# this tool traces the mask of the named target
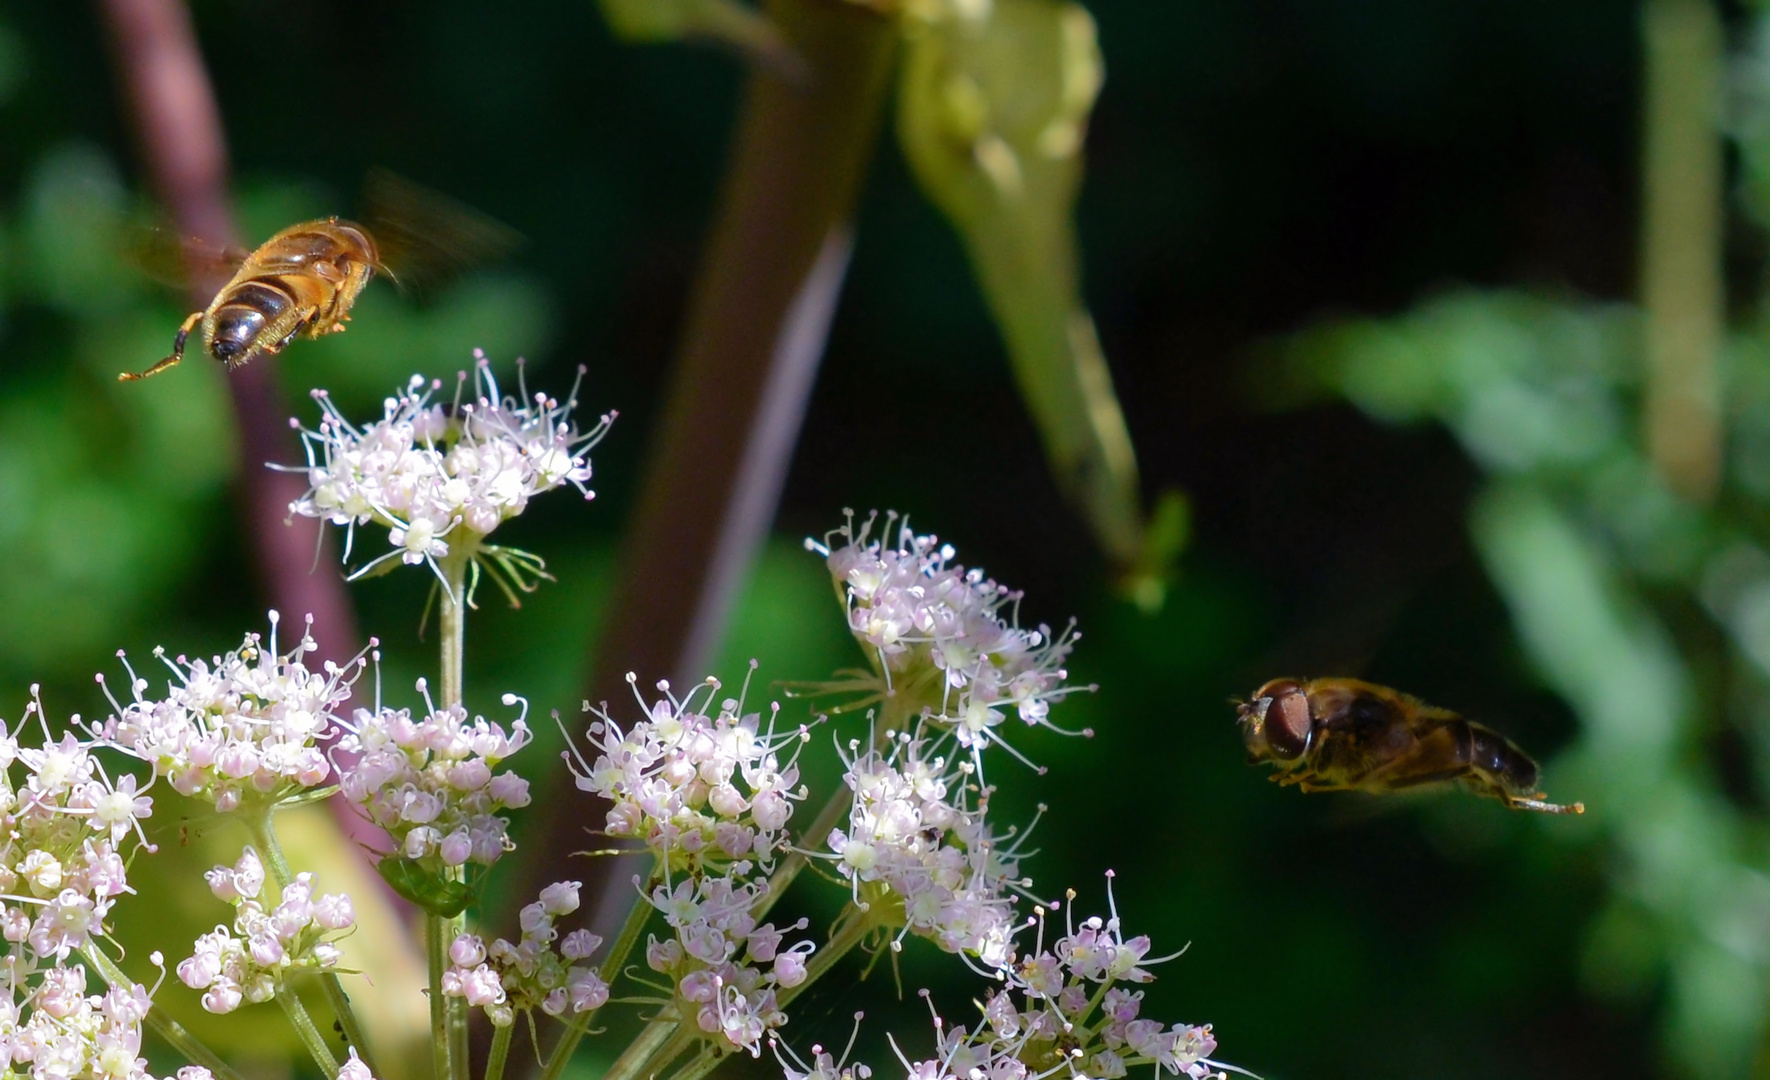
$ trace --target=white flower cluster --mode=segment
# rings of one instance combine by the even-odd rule
[[[875,699],[890,695],[954,732],[960,743],[975,753],[1001,737],[994,730],[1012,707],[1026,724],[1049,726],[1050,704],[1070,692],[1063,665],[1077,636],[1071,627],[1055,638],[1044,624],[1033,630],[1021,629],[1012,615],[1022,595],[953,562],[955,551],[932,535],[917,536],[893,514],[886,517],[880,532],[898,531],[895,547],[871,536],[877,514],[855,527],[852,517],[820,543],[807,539],[807,548],[823,555],[845,602],[850,630],[866,649],[878,681],[871,691]]]
[[[533,738],[526,722],[527,703],[514,695],[505,695],[505,705],[523,704],[523,713],[508,731],[480,716],[469,719],[465,708],[458,704],[440,710],[431,706],[425,718],[415,719],[409,709],[359,709],[337,746],[340,758],[340,790],[348,800],[363,807],[369,819],[389,834],[399,854],[410,860],[438,859],[444,866],[491,865],[512,847],[503,810],[529,805],[529,781],[511,771],[495,772],[499,765]],[[423,682],[418,687],[429,701]]]
[[[1143,994],[1115,984],[1152,982],[1154,976],[1141,966],[1175,957],[1146,960],[1151,941],[1145,936],[1124,939],[1115,908],[1110,918],[1089,917],[1078,928],[1072,924],[1050,950],[1043,948],[1043,924],[1031,957],[1022,960],[1006,973],[1006,986],[988,996],[982,1008],[984,1022],[972,1033],[958,1026],[941,1039],[938,1075],[964,1077],[980,1067],[991,1075],[1017,1080],[1061,1054],[1070,1077],[1094,1080],[1117,1080],[1135,1066],[1154,1065],[1162,1073],[1198,1080],[1223,1080],[1224,1070],[1243,1071],[1212,1060],[1217,1044],[1209,1025],[1166,1024],[1138,1018]]]
[[[266,648],[257,634],[248,635],[240,648],[208,662],[180,657],[169,662],[157,648],[154,655],[170,668],[174,677],[164,698],[148,698],[149,681],[128,667],[131,699],[126,706],[110,695],[114,713],[97,731],[107,744],[147,763],[179,793],[209,802],[220,812],[274,804],[326,784],[333,770],[318,743],[329,736],[365,662],[361,657],[342,667],[329,660],[316,672],[303,659],[317,647],[306,632],[294,650],[285,655],[277,651],[278,612],[271,611],[271,640]]]
[[[611,837],[640,840],[673,871],[721,866],[737,860],[767,868],[787,842],[786,825],[793,811],[793,802],[805,798],[795,755],[782,762],[781,749],[810,739],[804,724],[788,732],[761,731],[759,714],[742,714],[741,702],[727,699],[712,718],[697,710],[693,691],[678,702],[661,683],[662,698],[647,708],[648,718],[624,730],[604,712],[589,728],[588,739],[597,753],[593,764],[580,755],[566,758],[579,788],[610,800],[605,832]],[[703,684],[709,700],[720,684],[711,678]]]
[[[0,1055],[4,1055],[8,1075],[39,1080],[152,1080],[145,1058],[141,1056],[142,1026],[150,1007],[149,992],[139,984],[113,988],[102,994],[87,995],[87,972],[81,964],[45,970],[35,985],[27,989],[16,971],[8,971],[13,993],[0,998]],[[213,1080],[208,1070],[189,1065],[178,1072],[178,1080]]]
[[[354,926],[354,912],[348,896],[337,894],[313,895],[312,874],[301,873],[282,891],[277,903],[268,910],[260,897],[265,884],[265,870],[255,850],[247,847],[234,867],[217,866],[205,875],[213,894],[237,908],[232,932],[220,926],[196,939],[193,955],[178,964],[177,975],[190,988],[204,991],[201,1004],[209,1013],[226,1014],[246,1002],[259,1003],[272,999],[292,973],[335,969],[340,957],[335,938]]]
[[[808,939],[781,949],[786,930],[804,930],[806,919],[783,929],[768,923],[758,925],[753,913],[767,893],[767,882],[742,880],[749,867],[737,863],[729,876],[692,878],[658,885],[647,898],[675,932],[670,940],[648,939],[646,961],[653,970],[670,977],[675,988],[677,1014],[690,1019],[723,1050],[743,1049],[758,1057],[762,1039],[788,1019],[778,1004],[780,991],[800,985],[806,978],[806,961],[815,947]]]
[[[609,413],[588,433],[580,433],[571,420],[578,385],[565,402],[522,388],[518,397],[502,397],[484,355],[476,349],[472,400],[461,401],[467,377],[461,373],[453,402],[447,405],[432,400],[443,382],[414,375],[403,392],[385,401],[383,419],[359,428],[346,420],[323,390],[312,394],[324,413],[317,429],[299,428],[307,452],[309,492],[290,506],[292,514],[323,519],[351,528],[371,522],[389,529],[393,550],[367,564],[359,574],[392,557],[414,565],[447,555],[459,529],[472,534],[472,544],[492,532],[501,522],[522,512],[532,497],[569,483],[589,498],[590,463],[586,455],[614,419]]]
[[[514,1023],[517,1013],[538,1009],[550,1016],[578,1015],[600,1008],[609,998],[609,986],[594,968],[579,963],[599,948],[602,939],[584,929],[573,931],[560,940],[553,921],[578,909],[580,882],[560,882],[543,889],[538,900],[521,909],[522,938],[518,944],[499,938],[488,949],[478,935],[460,934],[449,947],[450,966],[441,980],[444,995],[466,999],[467,1005],[483,1008],[493,1025],[504,1028]]]
[[[149,991],[133,984],[88,996],[86,967],[67,963],[72,952],[97,946],[115,901],[129,889],[123,845],[131,834],[149,851],[138,822],[151,815],[152,801],[138,790],[134,777],[111,781],[92,752],[98,744],[67,735],[52,737],[34,686],[25,718],[37,717],[41,738],[36,746],[20,745],[19,730],[0,729],[0,909],[0,935],[9,945],[0,1004],[0,1055],[10,1075],[42,1080],[147,1080],[149,1074],[140,1050]],[[24,766],[22,784],[14,780],[13,764]]]
[[[1116,912],[1109,918],[1092,917],[1067,931],[1049,951],[1043,946],[1044,910],[1039,911],[1040,939],[1029,957],[1001,971],[1003,986],[990,992],[980,1006],[981,1016],[976,1026],[949,1026],[935,1014],[936,1051],[932,1058],[912,1061],[898,1053],[909,1080],[1038,1080],[1059,1075],[1066,1080],[1119,1080],[1135,1067],[1154,1066],[1158,1080],[1163,1074],[1195,1080],[1225,1080],[1226,1071],[1253,1075],[1212,1058],[1218,1045],[1209,1025],[1166,1025],[1139,1017],[1143,994],[1116,984],[1150,982],[1154,977],[1140,965],[1164,960],[1145,961],[1150,945],[1148,937],[1123,938]],[[866,1080],[869,1068],[834,1061],[820,1048],[814,1048],[815,1064],[809,1067],[790,1052],[780,1056],[786,1080]]]
[[[859,742],[850,744],[844,781],[854,795],[847,830],[834,830],[827,839],[839,872],[853,884],[855,902],[879,925],[900,925],[899,939],[911,932],[928,938],[948,952],[975,958],[986,971],[992,972],[1012,962],[1014,934],[1021,926],[1014,910],[1014,891],[1028,885],[1018,874],[1018,853],[990,833],[986,818],[988,791],[980,793],[976,806],[970,805],[973,769],[969,761],[952,766],[942,757],[928,757],[929,740],[902,733],[889,740],[888,752],[861,751]]]
[[[51,736],[34,686],[26,716],[37,716],[43,738],[37,747],[21,747],[17,734],[0,728],[0,869],[0,936],[20,949],[11,963],[23,965],[13,977],[21,978],[39,963],[56,964],[106,931],[105,921],[117,897],[130,890],[122,844],[131,833],[148,850],[138,822],[152,814],[152,800],[138,791],[135,777],[125,776],[113,784],[91,751],[98,743],[84,742],[67,732],[58,741]],[[10,768],[15,762],[25,767],[24,783],[16,786]]]

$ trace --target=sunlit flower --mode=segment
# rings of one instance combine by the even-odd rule
[[[154,653],[173,673],[164,697],[148,697],[150,683],[127,664],[130,700],[125,704],[110,695],[114,712],[97,731],[106,744],[147,763],[179,793],[211,803],[219,811],[274,804],[328,783],[333,771],[319,743],[329,737],[366,661],[360,656],[343,667],[329,660],[314,671],[305,660],[317,647],[307,633],[288,654],[278,653],[278,612],[272,611],[269,644],[253,633],[235,650],[209,661],[166,658],[162,649]],[[102,675],[98,680],[112,694]]]
[[[1077,689],[1065,685],[1064,662],[1078,636],[1071,627],[1054,637],[1046,625],[1030,631],[1019,626],[1015,614],[1022,595],[952,561],[956,552],[932,535],[918,536],[894,514],[885,516],[880,533],[898,532],[893,547],[871,534],[879,516],[870,515],[856,527],[852,515],[821,542],[807,539],[806,547],[824,556],[846,609],[849,628],[866,651],[874,677],[821,688],[861,692],[848,709],[890,698],[903,713],[924,716],[952,734],[982,767],[981,751],[990,744],[1007,746],[998,729],[1012,710],[1024,723],[1063,731],[1048,720],[1051,704]]]
[[[432,705],[424,682],[418,683],[429,711],[418,719],[408,709],[358,709],[339,742],[340,789],[345,798],[363,808],[370,821],[388,833],[399,856],[409,860],[439,862],[442,866],[491,865],[513,846],[508,836],[509,821],[502,811],[527,806],[530,800],[528,782],[514,772],[495,772],[503,761],[526,745],[532,737],[526,722],[527,701],[514,695],[505,695],[504,704],[523,708],[509,730],[482,717],[471,717],[459,703],[439,710]]]
[[[520,384],[518,396],[502,397],[484,354],[476,350],[471,393],[463,372],[448,404],[434,400],[444,383],[414,375],[403,391],[385,401],[382,419],[360,427],[347,420],[324,391],[313,391],[323,415],[316,429],[298,428],[306,449],[308,492],[290,506],[291,514],[327,520],[347,528],[346,560],[357,525],[375,524],[387,529],[392,549],[356,571],[359,576],[392,559],[429,565],[441,575],[436,563],[461,543],[505,589],[528,589],[545,570],[534,556],[480,543],[504,521],[521,513],[534,496],[568,484],[591,498],[589,452],[614,418],[610,412],[587,432],[579,432],[571,416],[576,407],[577,383],[564,403]]]
[[[247,846],[234,866],[218,866],[204,875],[214,895],[237,908],[232,930],[219,926],[195,940],[192,954],[175,968],[179,979],[190,988],[205,991],[201,1004],[210,1013],[227,1013],[247,1002],[270,1001],[292,973],[335,969],[341,956],[334,941],[355,924],[349,898],[340,894],[313,895],[313,874],[298,873],[271,906],[260,898],[266,879],[257,851]]]
[[[524,907],[518,918],[523,933],[517,943],[498,938],[488,947],[478,935],[462,934],[451,943],[448,953],[450,964],[441,979],[444,995],[463,998],[469,1006],[483,1008],[494,1026],[505,1027],[514,1023],[518,1013],[537,1010],[554,1017],[578,1015],[599,1009],[608,999],[610,989],[597,969],[580,963],[599,947],[602,939],[584,929],[571,932],[561,940],[555,924],[558,918],[578,909],[580,882],[558,882],[543,889],[538,900]]]

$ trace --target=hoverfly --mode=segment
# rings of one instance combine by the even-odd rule
[[[121,382],[151,377],[181,362],[191,333],[198,330],[203,350],[232,371],[259,356],[277,355],[298,336],[313,338],[345,330],[351,307],[376,273],[398,283],[435,282],[470,264],[506,253],[516,242],[515,232],[456,202],[380,169],[370,174],[364,193],[366,226],[334,216],[304,222],[279,231],[253,251],[217,251],[196,239],[183,243],[200,260],[238,267],[204,310],[190,314],[177,331],[171,354],[140,373],[120,373]]]
[[[1511,809],[1563,814],[1584,812],[1583,802],[1563,805],[1547,802],[1538,789],[1538,764],[1513,743],[1487,727],[1393,689],[1350,678],[1303,680],[1284,678],[1267,681],[1244,702],[1235,703],[1251,764],[1270,763],[1277,769],[1269,778],[1283,785],[1299,785],[1304,792],[1357,790],[1378,794],[1438,783],[1456,782],[1475,793],[1500,800]]]
[[[176,333],[171,354],[140,373],[119,373],[120,382],[146,379],[181,362],[190,333],[200,325],[203,349],[232,371],[260,355],[276,355],[300,334],[312,338],[344,330],[351,306],[376,272],[388,273],[371,233],[362,225],[332,217],[287,227],[241,259],[238,269],[205,310],[190,314]]]

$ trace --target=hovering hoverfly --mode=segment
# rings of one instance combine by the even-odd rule
[[[1584,812],[1583,803],[1553,804],[1537,789],[1539,766],[1515,744],[1487,727],[1393,689],[1349,678],[1302,680],[1283,678],[1269,681],[1236,706],[1251,764],[1270,763],[1277,769],[1269,778],[1283,785],[1299,785],[1304,792],[1355,790],[1381,794],[1436,783],[1458,783],[1475,793],[1500,800],[1511,809],[1563,814]]]
[[[153,376],[181,362],[190,333],[200,325],[203,349],[232,371],[260,355],[276,355],[300,334],[312,338],[344,330],[352,304],[376,272],[387,274],[374,239],[365,227],[334,217],[302,223],[283,230],[241,259],[238,270],[204,310],[190,314],[176,333],[172,353],[140,373],[119,373],[119,381],[133,381]]]
[[[133,381],[153,376],[181,362],[191,333],[199,330],[203,350],[232,371],[259,356],[277,355],[298,336],[313,338],[345,330],[351,307],[376,273],[398,282],[414,278],[433,282],[472,263],[507,252],[516,243],[513,231],[454,201],[385,172],[372,172],[365,187],[365,218],[374,228],[332,216],[284,228],[253,251],[210,249],[200,240],[184,240],[185,249],[199,260],[237,268],[204,310],[190,314],[176,333],[172,353],[140,373],[120,373],[119,381]]]

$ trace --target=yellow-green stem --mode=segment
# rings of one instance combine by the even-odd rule
[[[504,1069],[516,1024],[512,1023],[504,1026],[495,1028],[483,1080],[502,1080]]]
[[[635,1080],[646,1073],[646,1065],[664,1048],[673,1044],[681,1026],[673,1014],[666,1013],[669,1019],[656,1019],[648,1024],[604,1074],[601,1080]]]
[[[276,999],[306,1048],[329,1080],[335,1080],[339,1070],[339,1065],[324,1037],[300,1002],[298,996],[287,985],[276,993]]]
[[[604,958],[599,973],[605,984],[612,988],[623,964],[642,934],[652,912],[651,906],[641,898],[637,898],[621,930]],[[596,1013],[592,1011],[573,1018],[552,1051],[541,1076],[541,1080],[558,1080]]]
[[[447,583],[439,603],[440,631],[440,706],[445,709],[463,702],[463,684],[467,578],[478,540],[461,526],[456,529],[450,553],[438,562]]]
[[[425,918],[425,927],[430,1025],[434,1080],[447,1080],[452,1074],[451,1070],[446,1001],[442,991],[442,977],[447,965],[446,919],[428,912]]]

